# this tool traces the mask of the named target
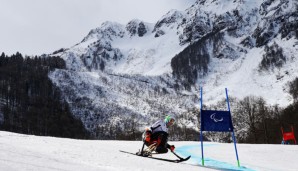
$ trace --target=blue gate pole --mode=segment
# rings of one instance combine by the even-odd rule
[[[203,139],[202,124],[202,114],[203,100],[202,95],[203,93],[202,92],[203,90],[201,86],[201,93],[200,91],[201,95],[201,107],[200,112],[202,113],[200,113],[201,127],[200,135],[201,145],[202,160],[202,164],[204,167],[204,161],[203,146]]]
[[[234,129],[233,128],[232,135],[234,143],[235,150],[236,154],[236,156],[238,167],[240,167],[240,162],[238,156],[237,148],[236,145],[236,141],[234,133]],[[228,106],[228,110],[231,116],[230,107],[228,95],[227,88],[225,88],[226,94],[227,104]],[[232,117],[231,118],[232,120]]]

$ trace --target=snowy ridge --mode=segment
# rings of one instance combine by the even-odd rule
[[[287,92],[287,82],[291,81],[297,76],[298,32],[298,5],[297,1],[291,0],[200,0],[184,11],[171,10],[155,23],[147,23],[137,19],[133,19],[125,25],[109,21],[105,22],[99,27],[91,30],[87,36],[78,44],[58,54],[66,61],[67,70],[57,70],[49,75],[53,82],[63,90],[65,98],[69,102],[75,116],[81,119],[90,131],[94,131],[104,124],[119,122],[133,114],[140,123],[149,123],[148,118],[153,120],[168,113],[172,113],[176,115],[192,110],[198,106],[199,85],[204,87],[204,104],[213,104],[225,97],[223,88],[228,88],[230,96],[241,98],[251,95],[261,96],[270,104],[277,104],[281,106],[286,106],[292,102],[292,98]],[[270,66],[268,70],[262,70],[260,66],[262,60],[266,55],[265,46],[271,47],[273,44],[277,44],[286,60],[281,67]]]

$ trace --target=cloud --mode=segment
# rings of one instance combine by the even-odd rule
[[[184,10],[196,1],[194,0],[83,0],[8,0],[1,0],[0,13],[0,54],[2,51],[8,54],[19,52],[29,55],[38,55],[44,53],[50,53],[62,47],[69,47],[81,41],[88,33],[92,29],[100,26],[103,21],[113,21],[125,24],[132,19],[139,19],[147,22],[154,23],[171,9]]]

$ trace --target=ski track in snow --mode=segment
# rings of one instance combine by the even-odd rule
[[[120,141],[98,140],[78,140],[62,138],[46,137],[32,136],[0,131],[0,170],[11,171],[25,170],[50,171],[56,170],[67,171],[95,170],[100,171],[154,171],[158,170],[193,171],[197,170],[248,171],[295,171],[298,167],[296,160],[298,157],[298,145],[283,145],[277,144],[273,145],[257,144],[237,144],[238,153],[241,167],[237,167],[237,162],[233,143],[224,143],[204,142],[204,149],[205,167],[201,163],[201,143],[192,141],[174,142],[168,142],[176,146],[176,153],[184,157],[191,155],[190,160],[180,163],[173,163],[150,159],[120,152],[122,150],[134,153],[140,149],[142,145],[142,141]],[[166,154],[160,154],[155,157],[170,159],[177,159],[170,151]]]

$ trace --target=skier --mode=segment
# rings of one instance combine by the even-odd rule
[[[287,140],[282,140],[281,144],[288,145],[286,144],[290,144],[291,143]]]
[[[153,151],[155,151],[158,153],[167,153],[169,148],[172,151],[174,151],[175,147],[174,145],[170,145],[167,143],[168,139],[168,128],[174,124],[175,123],[175,119],[173,116],[170,115],[166,116],[164,120],[159,120],[152,125],[151,126],[150,128],[146,128],[146,129],[143,135],[143,140],[145,145],[149,147],[142,152],[138,153],[141,154],[144,156],[151,156]]]

